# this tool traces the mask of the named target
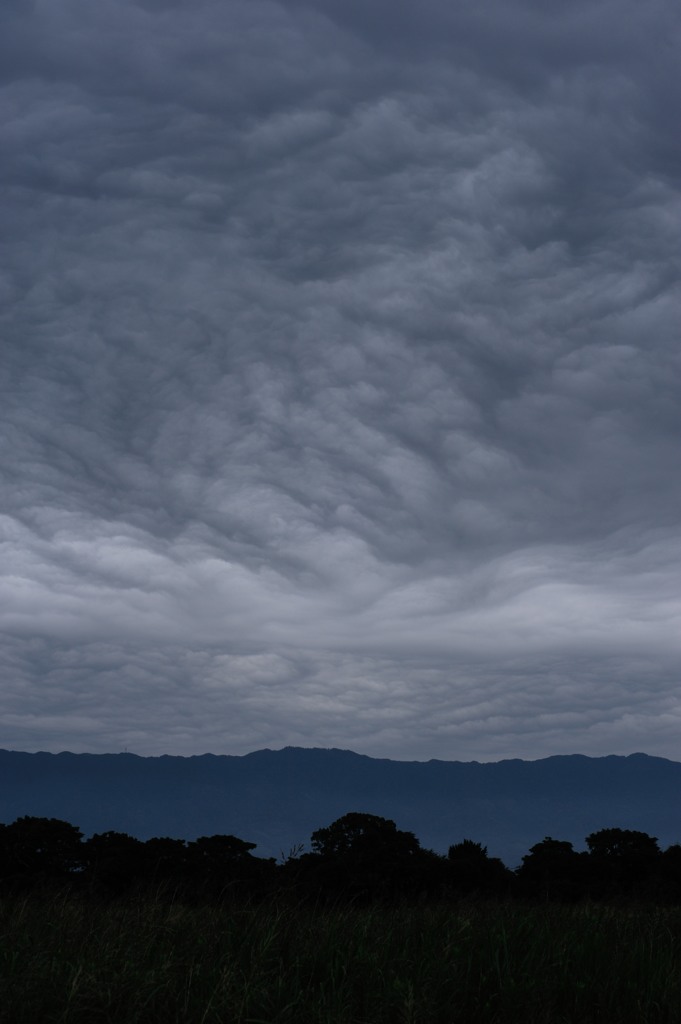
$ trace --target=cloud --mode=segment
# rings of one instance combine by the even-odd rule
[[[671,123],[676,15],[667,1],[643,7],[621,1],[557,10],[521,2],[461,9],[432,0],[416,16],[409,4],[283,3],[45,2],[3,8],[0,104],[3,162],[2,378],[0,619],[9,683],[2,707],[6,746],[190,753],[293,744],[345,746],[391,756],[532,756],[565,751],[672,753],[679,626],[678,455],[679,187]]]

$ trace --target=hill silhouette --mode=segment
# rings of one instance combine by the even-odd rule
[[[585,834],[604,828],[636,829],[657,836],[662,846],[680,842],[679,795],[681,791],[681,763],[642,754],[594,758],[564,754],[535,761],[507,760],[490,763],[448,761],[408,762],[372,758],[345,750],[288,747],[278,751],[263,749],[243,756],[218,755],[141,757],[133,754],[30,753],[0,750],[0,821],[8,823],[23,815],[59,818],[76,824],[86,835],[112,829],[144,839],[161,836],[189,838],[225,832],[256,844],[259,857],[278,856],[303,843],[307,844],[313,831],[353,810],[394,819],[399,828],[418,834],[423,846],[442,853],[466,837],[481,843],[513,868],[532,844],[545,835],[582,845]]]

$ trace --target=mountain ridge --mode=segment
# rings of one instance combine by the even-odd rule
[[[65,819],[80,827],[85,834],[116,829],[143,838],[166,835],[189,839],[223,832],[256,843],[259,856],[277,856],[308,841],[312,832],[350,811],[373,813],[396,820],[399,828],[415,832],[424,846],[444,853],[449,845],[468,837],[483,844],[512,867],[531,846],[548,835],[582,846],[586,834],[604,827],[633,828],[657,836],[664,846],[681,840],[681,763],[641,752],[596,757],[580,754],[559,754],[531,761],[516,758],[490,762],[462,761],[400,761],[334,748],[288,746],[277,750],[265,748],[242,755],[219,754],[143,756],[127,752],[107,754],[0,750],[0,821],[8,822],[24,814]]]

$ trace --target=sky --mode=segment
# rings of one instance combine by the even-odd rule
[[[676,0],[475,0],[96,0],[3,0],[0,19],[0,747],[23,750],[232,755],[287,745],[348,748],[377,757],[490,761],[576,752],[596,756],[640,751],[681,760],[681,136],[679,128],[681,17]]]

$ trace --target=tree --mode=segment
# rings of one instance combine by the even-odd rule
[[[611,862],[617,861],[625,863],[642,863],[654,861],[660,854],[657,838],[640,831],[628,830],[617,828],[608,828],[592,833],[586,837],[586,843],[592,857],[606,859]]]
[[[522,863],[516,874],[520,885],[521,891],[529,895],[539,895],[544,898],[565,901],[575,900],[586,893],[583,865],[583,856],[574,850],[572,843],[546,837],[539,843],[534,845],[522,859]]]
[[[321,828],[312,834],[311,845],[314,852],[324,857],[349,857],[356,860],[415,857],[420,848],[419,842],[413,833],[398,830],[394,821],[370,814],[351,812],[338,819],[326,828]]]
[[[257,846],[232,835],[215,835],[201,837],[188,844],[186,854],[189,880],[196,893],[213,898],[222,898],[229,893],[254,893],[268,886],[275,864],[275,860],[254,857],[251,852]]]
[[[28,880],[64,879],[80,869],[83,863],[82,833],[77,827],[59,819],[24,816],[3,828],[1,837],[0,872],[4,877],[22,878]]]
[[[232,835],[215,835],[200,837],[188,845],[189,856],[194,865],[208,873],[230,871],[237,865],[242,865],[252,860],[250,851],[256,848],[256,844],[242,840]]]
[[[655,894],[666,902],[681,903],[681,845],[675,844],[670,846],[661,853],[655,872]]]
[[[464,840],[449,847],[447,858],[449,870],[448,875],[449,884],[456,890],[463,893],[479,893],[498,894],[507,889],[512,879],[512,875],[499,858],[490,858],[486,847],[469,839]]]
[[[626,894],[635,891],[644,892],[654,874],[661,855],[656,837],[652,837],[643,832],[616,828],[606,828],[585,837],[589,850],[588,859],[590,880],[595,895],[613,895]]]
[[[185,878],[187,867],[187,845],[185,840],[166,837],[155,837],[147,840],[144,844],[145,873],[152,882],[173,880],[179,881]]]
[[[299,878],[303,872],[307,882],[330,894],[343,894],[352,898],[367,899],[378,897],[394,898],[425,891],[431,886],[436,868],[442,860],[430,851],[422,850],[419,841],[412,832],[398,830],[394,821],[370,814],[351,811],[329,826],[315,831],[311,838],[312,854],[300,861]]]
[[[140,882],[144,872],[144,844],[138,839],[125,833],[110,830],[103,833],[93,835],[84,844],[84,855],[87,868],[87,875],[90,881],[114,892],[123,892],[136,882]]]

